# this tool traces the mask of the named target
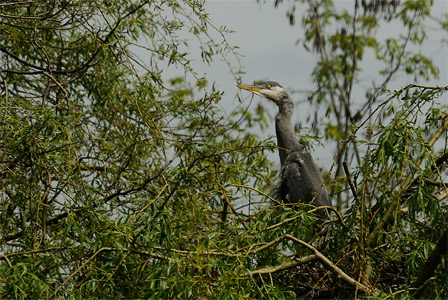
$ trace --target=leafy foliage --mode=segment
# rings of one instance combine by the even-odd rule
[[[350,130],[336,135],[352,143],[357,133],[369,124],[371,139],[356,142],[365,144],[365,156],[353,174],[355,197],[349,210],[342,215],[335,210],[333,222],[324,222],[308,204],[275,208],[254,203],[269,200],[267,183],[274,179],[265,153],[277,150],[270,140],[262,140],[245,129],[266,122],[262,111],[236,111],[231,118],[225,117],[219,107],[222,93],[195,74],[178,38],[179,31],[189,32],[200,40],[203,60],[209,63],[215,55],[238,55],[230,45],[213,41],[208,33],[216,29],[208,18],[201,1],[11,1],[1,5],[0,73],[2,84],[0,107],[0,180],[2,188],[0,202],[0,294],[4,298],[267,298],[354,297],[362,293],[380,297],[406,297],[415,292],[410,287],[446,227],[446,177],[442,168],[446,160],[446,151],[435,148],[448,127],[445,88],[410,85],[393,93],[358,125],[351,124]],[[446,273],[438,272],[427,284],[425,296],[446,297]],[[192,83],[180,78],[164,80],[163,69],[171,65],[182,68],[196,80]],[[315,69],[322,83],[330,67],[339,77],[345,69],[345,62],[330,64],[327,60]],[[379,47],[373,38],[359,39],[355,53],[360,60],[363,47]],[[406,3],[400,16],[405,24],[413,21],[406,16],[422,7]],[[379,22],[376,13],[352,23],[373,27]],[[337,49],[347,47],[352,38],[334,37],[328,39]],[[409,66],[419,66],[431,74],[423,57],[414,57]],[[329,90],[322,89],[317,96],[324,100]],[[346,21],[351,17],[345,13],[337,18]],[[332,237],[326,240],[321,234],[326,232]],[[355,80],[354,72],[345,79]]]

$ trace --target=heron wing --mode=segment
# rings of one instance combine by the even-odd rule
[[[305,202],[308,200],[306,196],[307,193],[306,188],[303,184],[301,184],[303,180],[300,168],[300,162],[293,160],[287,160],[283,174],[283,179],[282,196],[286,201],[290,203]]]
[[[308,203],[314,199],[314,203],[318,206],[331,206],[331,202],[321,176],[320,172],[315,165],[310,154],[306,150],[294,151],[289,154],[286,160],[283,181],[286,185],[284,189],[288,194],[287,198],[289,202],[304,202]]]
[[[300,154],[302,165],[302,172],[306,178],[303,178],[304,182],[311,187],[311,195],[314,202],[316,206],[331,206],[331,202],[327,191],[321,174],[319,169],[315,165],[313,160],[311,154],[304,150],[300,152]]]

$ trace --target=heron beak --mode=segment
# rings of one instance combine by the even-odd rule
[[[260,95],[259,90],[260,92],[261,88],[255,86],[249,85],[241,85],[243,86],[238,86],[238,88],[250,91],[258,95]]]

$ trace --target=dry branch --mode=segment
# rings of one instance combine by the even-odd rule
[[[367,294],[372,294],[373,291],[368,287],[360,283],[348,275],[341,269],[334,264],[325,256],[321,253],[315,248],[309,244],[286,233],[285,238],[300,244],[304,246],[315,254],[321,262],[325,265],[334,273],[340,278],[356,288],[361,290]]]
[[[275,266],[263,268],[248,272],[252,275],[261,274],[269,274],[288,269],[293,268],[300,265],[316,260],[318,258],[317,255],[313,254],[305,257],[299,258],[298,258],[292,261],[288,262]]]
[[[351,277],[333,263],[325,256],[314,247],[307,243],[288,234],[287,234],[274,240],[256,249],[249,251],[249,253],[255,253],[265,249],[279,242],[284,239],[288,239],[305,247],[309,250],[313,252],[313,254],[296,260],[279,265],[260,269],[248,272],[251,274],[270,274],[279,271],[291,268],[296,266],[302,264],[318,259],[339,278],[343,279],[343,280],[357,289],[361,290],[367,294],[372,294],[373,292],[370,288],[362,284]]]

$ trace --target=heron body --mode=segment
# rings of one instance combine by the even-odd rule
[[[242,85],[237,87],[250,91],[255,94],[262,96],[274,102],[279,108],[275,123],[276,127],[277,145],[278,144],[281,167],[272,192],[272,196],[279,202],[294,203],[300,202],[305,203],[313,202],[317,206],[331,206],[331,202],[326,189],[321,175],[313,161],[311,154],[306,151],[305,147],[298,142],[293,129],[291,119],[294,108],[293,102],[287,91],[278,83],[274,81],[266,81],[253,85]]]

